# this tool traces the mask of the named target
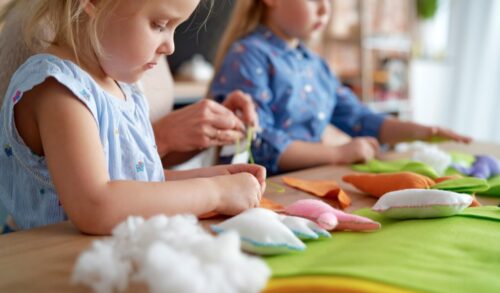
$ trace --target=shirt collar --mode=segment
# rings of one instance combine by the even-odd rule
[[[296,52],[301,54],[307,58],[313,58],[314,53],[309,50],[301,40],[296,48],[290,48],[286,42],[281,38],[274,33],[264,25],[260,25],[256,30],[257,34],[258,34],[275,48],[278,49],[277,51],[283,54],[290,52]]]

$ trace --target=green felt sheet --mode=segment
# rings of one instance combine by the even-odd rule
[[[478,192],[478,194],[483,195],[494,197],[500,197],[500,175],[498,175],[488,179],[489,189],[486,190],[481,192]]]
[[[273,278],[307,275],[329,275],[353,277],[384,283],[406,289],[430,292],[500,292],[500,207],[489,207],[467,208],[462,215],[445,218],[418,220],[391,220],[368,209],[359,210],[357,214],[371,218],[382,224],[382,229],[377,232],[366,233],[344,232],[334,232],[332,238],[307,242],[307,249],[303,252],[264,258],[273,271]]]

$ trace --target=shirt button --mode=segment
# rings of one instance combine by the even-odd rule
[[[309,84],[308,84],[304,86],[304,89],[306,93],[311,93],[313,91],[313,87]]]
[[[356,123],[358,124],[354,125],[353,130],[355,132],[360,132],[362,129],[362,125],[360,123]]]
[[[327,115],[323,112],[319,112],[318,115],[318,119],[322,121],[323,120],[325,120],[326,116]]]

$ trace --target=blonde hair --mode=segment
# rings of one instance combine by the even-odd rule
[[[255,29],[263,21],[266,7],[262,0],[237,0],[230,18],[228,27],[225,31],[218,48],[214,64],[215,70],[217,72],[222,64],[224,58],[232,44]]]
[[[46,45],[55,44],[68,47],[74,54],[77,62],[83,61],[88,62],[94,61],[96,55],[102,55],[103,53],[98,33],[98,27],[104,16],[110,14],[120,0],[101,0],[96,2],[95,14],[92,18],[88,16],[79,0],[11,0],[0,13],[0,23],[3,23],[8,15],[14,8],[18,8],[24,12],[22,21],[23,25],[23,34],[26,45],[30,48],[39,47],[41,43]],[[43,29],[52,32],[47,36],[40,33]]]

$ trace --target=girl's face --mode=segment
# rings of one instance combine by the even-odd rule
[[[116,80],[131,83],[136,82],[149,69],[153,68],[162,56],[172,54],[175,48],[173,40],[174,33],[177,26],[189,17],[198,4],[200,0],[122,0],[116,9],[109,16],[105,16],[99,29],[100,39],[104,54],[98,58],[101,67],[106,74]]]
[[[267,17],[266,21],[279,30],[289,38],[306,39],[310,37],[315,31],[318,31],[325,27],[330,16],[331,8],[331,0],[263,0],[267,6]]]

